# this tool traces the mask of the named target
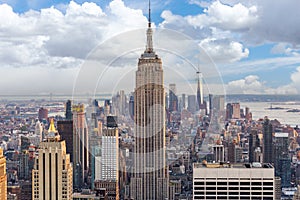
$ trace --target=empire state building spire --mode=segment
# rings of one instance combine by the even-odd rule
[[[153,39],[152,41],[153,32],[151,26],[151,5],[150,0],[149,1],[149,6],[148,21],[147,37],[147,44],[146,49],[144,53],[147,54],[154,54],[153,45]]]

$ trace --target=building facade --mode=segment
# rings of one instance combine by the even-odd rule
[[[265,163],[273,163],[273,127],[270,121],[266,116],[263,123],[263,159]]]
[[[282,133],[276,132],[274,136],[274,143],[273,147],[274,151],[274,159],[275,175],[281,178],[281,186],[287,188],[291,186],[291,160],[289,152],[289,133]]]
[[[88,129],[85,116],[85,109],[83,104],[78,104],[80,105],[73,105],[72,109],[73,113],[73,172],[74,170],[73,179],[74,189],[80,189],[86,181],[88,173],[89,167],[89,144]]]
[[[95,186],[96,190],[98,189],[105,188],[107,193],[107,198],[110,200],[119,200],[119,154],[118,129],[116,121],[116,118],[112,116],[107,116],[107,126],[103,130],[103,134],[101,140],[101,154],[100,158],[100,163],[96,163],[100,168],[100,170],[96,170],[96,172],[101,174],[96,174]]]
[[[176,84],[169,84],[169,112],[178,111],[178,97],[176,95]]]
[[[265,164],[261,165],[260,163],[248,164],[235,164],[205,163],[203,164],[195,163],[193,167],[193,199],[199,199],[203,200],[208,199],[225,199],[229,200],[236,199],[252,199],[271,200],[275,199],[275,183],[274,168],[269,164]]]
[[[3,200],[7,199],[7,182],[6,165],[6,159],[3,154],[3,150],[4,149],[0,148],[0,199],[5,199]]]
[[[66,148],[65,141],[61,141],[59,135],[54,126],[54,123],[52,119],[48,133],[46,136],[46,140],[40,143],[38,151],[38,155],[35,160],[34,168],[32,171],[32,199],[35,200],[47,199],[50,200],[58,200],[56,199],[67,200],[72,199],[73,186],[72,183],[72,166],[70,162],[70,155],[66,153]]]
[[[138,66],[136,73],[135,103],[134,106],[135,110],[134,119],[135,123],[134,130],[134,135],[135,143],[133,153],[133,171],[132,171],[130,187],[131,193],[131,198],[135,200],[152,200],[154,199],[159,200],[168,198],[169,189],[168,184],[168,168],[166,165],[165,138],[165,96],[162,64],[162,60],[156,55],[153,49],[151,21],[149,20],[147,32],[147,45],[146,49],[139,59]]]
[[[65,140],[66,144],[66,150],[69,155],[70,153],[70,158],[72,163],[73,161],[73,120],[65,120],[61,121],[57,121],[57,129],[60,135],[62,140]]]

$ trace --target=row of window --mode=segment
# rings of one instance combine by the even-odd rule
[[[265,195],[263,196],[267,195],[265,196],[273,195],[273,192],[250,192],[252,193],[248,192],[221,192],[217,191],[219,192],[213,191],[215,192],[209,191],[205,191],[207,192],[201,191],[203,192],[199,191],[194,191],[194,195],[196,196],[197,195],[236,195],[240,196],[243,195],[247,195],[249,196],[250,194],[254,196],[258,196]]]
[[[273,180],[273,178],[194,178],[194,180]]]
[[[273,190],[273,187],[194,187],[194,190]]]
[[[249,197],[243,196],[245,197],[240,196],[242,197],[236,196],[227,197],[225,196],[217,196],[219,197],[211,196],[195,196],[194,199],[202,199],[200,200],[207,199],[227,199],[231,200],[233,199],[248,200],[261,200],[262,198],[260,197]],[[273,200],[273,197],[264,197],[263,196],[263,200]]]
[[[273,186],[273,182],[194,182],[194,185],[251,185],[258,186],[262,185],[267,186]]]

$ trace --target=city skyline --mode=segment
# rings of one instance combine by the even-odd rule
[[[188,0],[183,1],[169,0],[162,4],[157,0],[134,1],[124,0],[114,0],[86,2],[85,0],[41,2],[30,0],[19,3],[14,0],[0,2],[0,71],[3,75],[0,81],[0,95],[14,99],[0,99],[0,197],[10,199],[105,199],[109,200],[128,199],[140,200],[167,199],[281,199],[286,197],[296,199],[300,193],[300,130],[299,125],[300,101],[300,41],[296,34],[299,29],[289,25],[298,21],[297,2],[272,4],[269,0],[240,1],[234,0],[218,0],[214,1]],[[289,15],[277,15],[273,13],[284,8],[289,9]],[[30,100],[22,100],[22,95],[32,95]],[[48,93],[49,99],[38,99]],[[293,95],[299,99],[291,102]],[[262,96],[274,93],[278,96]],[[228,100],[226,94],[232,94]]]
[[[157,28],[167,28],[178,31],[191,37],[204,48],[216,64],[223,78],[228,93],[252,93],[299,94],[299,56],[299,39],[292,33],[297,32],[298,27],[292,25],[297,23],[299,19],[296,8],[299,3],[295,1],[285,2],[274,4],[269,1],[240,1],[228,0],[208,2],[191,1],[167,1],[162,4],[153,0],[153,22]],[[5,75],[1,81],[5,87],[0,88],[1,94],[37,94],[54,92],[63,93],[70,93],[77,73],[86,56],[99,44],[114,35],[139,28],[145,29],[147,2],[113,0],[115,1],[96,1],[89,3],[82,1],[43,1],[43,3],[36,1],[19,2],[11,1],[0,1],[1,19],[7,19],[2,22],[3,26],[1,40],[3,50],[0,57],[1,65],[0,72]],[[193,71],[189,71],[190,83],[195,82],[196,76]],[[276,10],[289,10],[288,14],[276,14]],[[56,81],[53,83],[52,74],[56,74]],[[139,43],[140,48],[143,48],[143,43]],[[234,21],[237,17],[240,21]],[[119,74],[125,72],[120,70]]]

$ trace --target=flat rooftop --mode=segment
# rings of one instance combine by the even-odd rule
[[[252,163],[221,163],[223,162],[217,163],[208,163],[205,162],[201,163],[194,163],[194,168],[273,168],[273,166],[271,164],[267,163],[260,163],[256,162]]]

